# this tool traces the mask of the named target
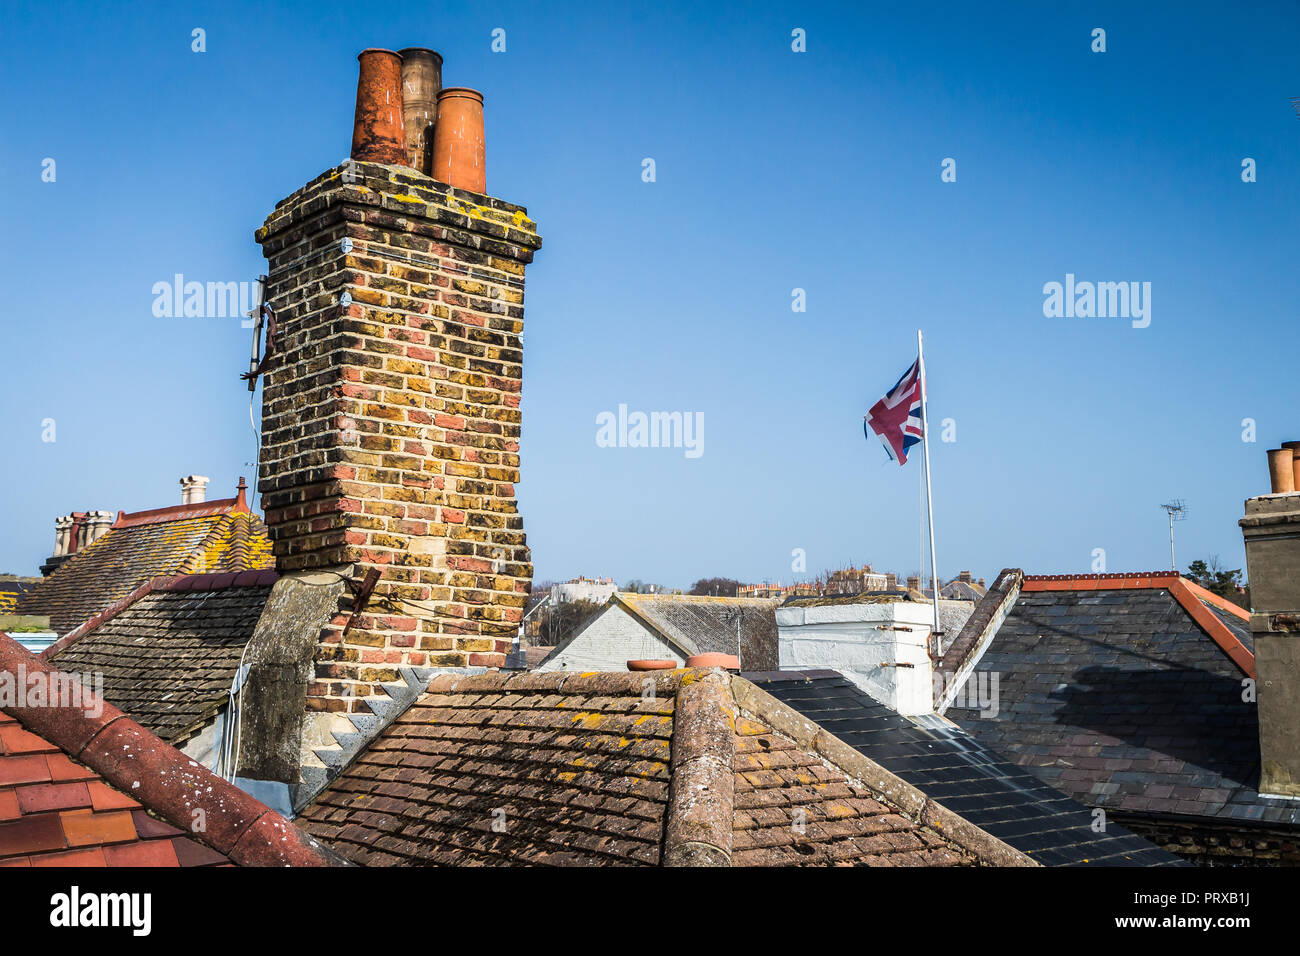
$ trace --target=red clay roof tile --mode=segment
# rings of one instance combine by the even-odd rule
[[[56,702],[0,710],[0,865],[125,866],[152,865],[225,865],[232,861],[249,865],[322,865],[335,862],[329,853],[279,815],[159,739],[111,706],[89,697],[69,707]],[[7,636],[0,633],[0,672],[24,675],[26,688],[34,676],[50,685],[63,677]],[[179,826],[192,824],[195,811],[203,811],[206,828],[190,837]],[[152,818],[141,805],[169,821]]]

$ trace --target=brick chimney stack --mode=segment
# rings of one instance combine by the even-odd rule
[[[1273,796],[1300,797],[1300,706],[1300,492],[1295,491],[1291,459],[1283,469],[1279,450],[1269,451],[1273,493],[1250,498],[1245,503],[1245,515],[1239,522],[1244,538],[1252,612],[1250,620],[1255,657],[1261,762],[1260,793]]]
[[[269,262],[267,292],[277,327],[264,386],[260,491],[279,572],[292,576],[332,568],[358,586],[372,568],[383,572],[363,611],[336,621],[322,636],[307,706],[316,711],[348,711],[403,666],[503,666],[531,584],[532,566],[515,495],[519,466],[524,271],[542,241],[523,207],[437,181],[408,166],[353,159],[319,176],[278,204],[255,236]],[[363,59],[355,141],[367,146],[375,129],[405,150],[406,142],[384,126],[401,88],[378,88],[397,73],[385,59],[382,71],[368,70]],[[373,102],[386,111],[376,120],[363,115]]]

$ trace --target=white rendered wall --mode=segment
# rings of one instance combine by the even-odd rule
[[[775,613],[779,630],[779,665],[782,670],[829,668],[840,672],[877,700],[904,716],[933,713],[932,665],[926,648],[934,613],[930,605],[907,602],[891,602],[778,608]],[[881,629],[881,625],[904,627],[910,630]]]
[[[605,609],[563,649],[547,660],[538,670],[543,672],[560,670],[579,671],[626,671],[627,660],[635,659],[670,659],[683,664],[684,658],[619,605],[614,604]]]

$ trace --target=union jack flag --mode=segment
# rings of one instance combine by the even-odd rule
[[[923,438],[922,412],[923,387],[921,363],[919,357],[884,397],[872,406],[864,420],[864,434],[869,440],[868,425],[880,438],[889,456],[901,465],[906,463],[909,449]]]

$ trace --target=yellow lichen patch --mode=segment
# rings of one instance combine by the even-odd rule
[[[641,725],[641,724],[651,719],[651,715],[643,715],[635,719],[633,723],[634,728]]]
[[[840,804],[830,803],[825,808],[825,812],[833,817],[840,818],[849,817],[854,815],[852,808]]]
[[[626,737],[620,737],[620,738],[617,744],[618,748],[621,749],[625,748],[631,745],[632,740]]]
[[[561,771],[556,775],[559,779],[565,782],[571,782],[577,778],[578,774],[572,771]]]
[[[399,202],[424,204],[424,201],[418,197],[408,194],[391,194],[391,198]]]

